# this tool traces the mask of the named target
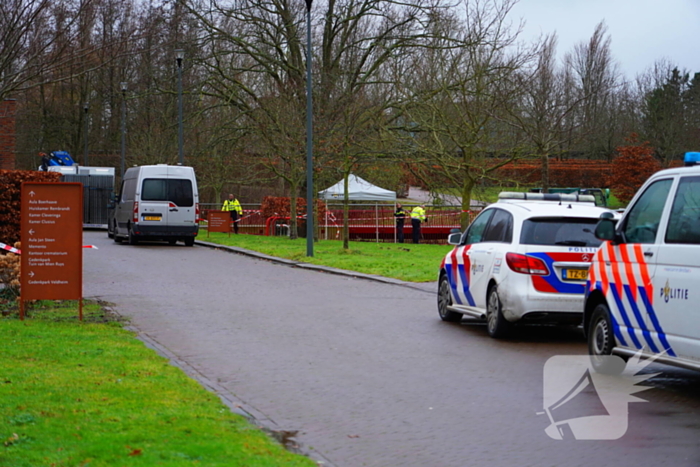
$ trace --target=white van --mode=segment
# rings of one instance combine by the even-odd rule
[[[123,178],[116,202],[112,219],[108,229],[108,234],[117,244],[127,239],[130,245],[137,244],[139,240],[164,240],[172,244],[182,240],[187,246],[192,246],[199,229],[199,202],[196,178],[193,167],[159,164],[134,167],[128,169]]]
[[[686,167],[662,170],[652,175],[633,198],[618,223],[610,216],[601,220],[596,228],[595,236],[605,241],[593,258],[589,271],[584,312],[584,326],[594,367],[611,361],[605,356],[616,355],[626,359],[638,353],[659,362],[700,371],[700,287],[700,163],[700,153],[686,153]],[[612,366],[602,371],[619,371],[622,367]]]

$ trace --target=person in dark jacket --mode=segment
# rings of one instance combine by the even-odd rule
[[[394,216],[396,219],[396,229],[397,239],[398,243],[404,243],[404,225],[406,216],[409,213],[404,209],[400,203],[396,203],[396,210]]]

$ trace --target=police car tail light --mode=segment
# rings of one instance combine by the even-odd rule
[[[133,207],[132,220],[133,223],[137,223],[138,221],[138,201],[134,201]]]
[[[514,253],[507,253],[506,257],[506,261],[511,270],[518,273],[533,275],[549,275],[549,271],[547,265],[541,259],[530,256]]]
[[[199,224],[200,220],[200,210],[199,203],[195,203],[195,223]]]

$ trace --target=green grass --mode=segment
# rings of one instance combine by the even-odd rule
[[[20,321],[15,313],[0,318],[0,466],[26,467],[47,466],[242,466],[314,466],[313,460],[289,452],[243,417],[233,413],[214,395],[145,346],[113,319],[109,319],[97,304],[86,305],[83,324],[77,320],[77,302],[64,302],[58,309],[53,302],[38,302],[29,311],[27,319]]]
[[[412,282],[423,282],[436,281],[440,263],[445,254],[451,250],[452,246],[444,245],[403,243],[405,244],[365,242],[350,242],[348,251],[342,248],[342,241],[324,240],[314,243],[314,257],[306,257],[307,250],[306,239],[291,240],[287,237],[263,236],[242,234],[229,236],[223,233],[211,233],[209,237],[204,233],[200,233],[198,240],[238,247],[286,259],[394,278]]]

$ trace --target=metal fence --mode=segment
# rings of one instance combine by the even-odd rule
[[[83,186],[83,223],[84,227],[107,228],[111,211],[109,208],[110,202],[110,197],[114,190],[114,174],[104,175],[86,173],[79,174],[62,174],[62,181],[67,182],[80,182]],[[85,169],[93,169],[89,167]]]

